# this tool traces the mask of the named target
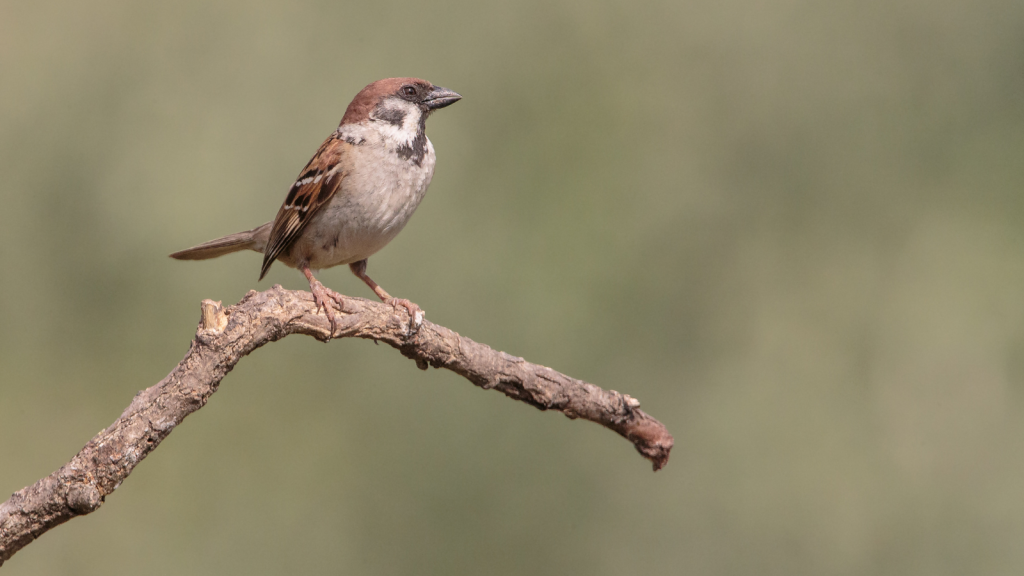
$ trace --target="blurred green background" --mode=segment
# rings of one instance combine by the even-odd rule
[[[208,405],[181,425],[96,513],[53,530],[5,564],[5,574],[705,574],[854,575],[1021,574],[1024,564],[1024,2],[914,0],[756,1],[286,2],[1,1],[0,10],[0,490],[11,493],[53,471],[121,413],[136,391],[160,380],[186,352],[204,297],[234,303],[250,289],[307,286],[300,273],[278,265],[258,284],[259,255],[249,253],[201,263],[173,262],[166,254],[271,219],[296,174],[365,84],[381,77],[414,74],[463,93],[464,101],[433,116],[428,131],[439,157],[431,191],[406,230],[370,262],[370,274],[391,292],[419,303],[433,320],[481,342],[635,397],[676,436],[672,461],[656,475],[625,440],[598,426],[535,410],[436,369],[423,373],[393,350],[364,341],[319,342],[298,336],[264,347],[240,363]],[[368,290],[343,267],[320,275],[332,289],[369,298]]]

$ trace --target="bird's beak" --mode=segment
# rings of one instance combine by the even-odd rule
[[[430,110],[436,110],[450,105],[458,101],[463,97],[455,92],[442,87],[435,86],[423,101],[423,104]]]

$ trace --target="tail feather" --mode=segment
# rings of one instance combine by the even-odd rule
[[[265,244],[265,240],[260,233],[266,225],[251,230],[237,233],[203,243],[194,247],[170,254],[170,257],[180,260],[202,260],[214,258],[238,251],[249,249],[262,252]]]

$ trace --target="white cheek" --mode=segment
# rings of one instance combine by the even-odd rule
[[[411,134],[413,138],[418,133],[419,127],[420,117],[422,113],[418,107],[413,106],[411,111],[407,113],[404,119],[402,129],[404,133]]]
[[[409,145],[417,135],[422,111],[414,104],[401,100],[397,100],[388,103],[388,107],[395,110],[399,110],[404,114],[402,124],[398,126],[382,120],[375,120],[376,128],[383,137],[395,145]]]

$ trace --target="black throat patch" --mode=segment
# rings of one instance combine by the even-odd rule
[[[427,114],[423,113],[420,117],[416,136],[413,139],[410,144],[404,144],[396,148],[396,152],[401,158],[409,160],[417,166],[420,166],[426,151],[427,139],[425,133],[425,125]]]

